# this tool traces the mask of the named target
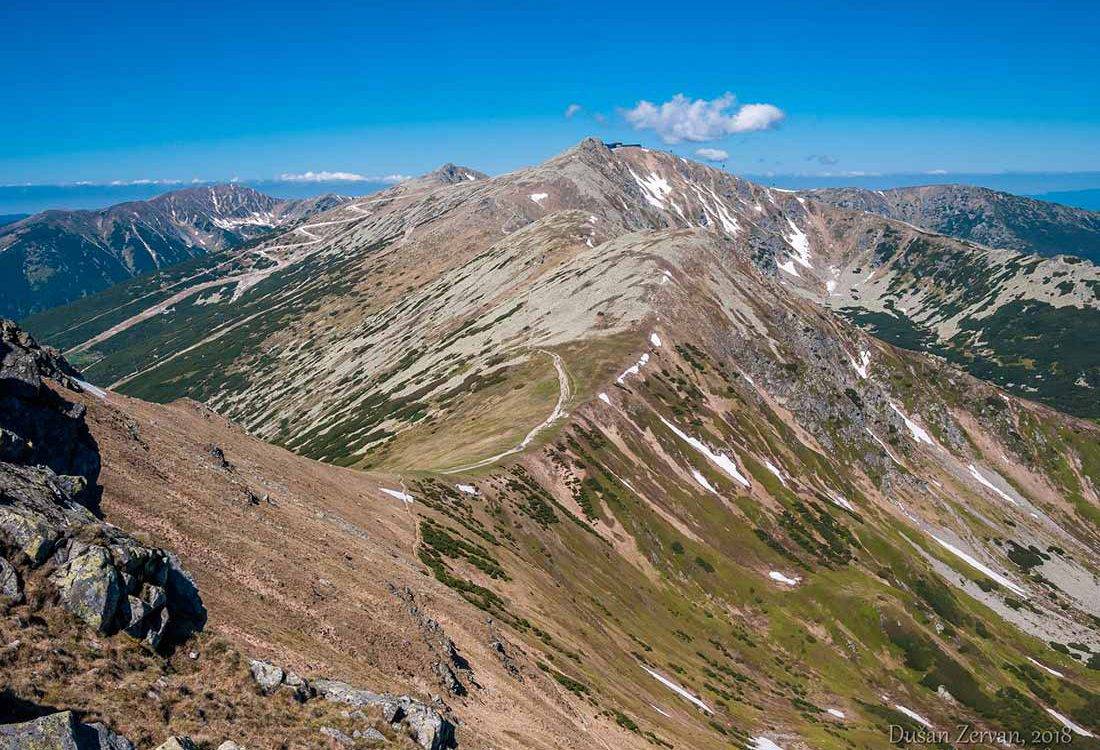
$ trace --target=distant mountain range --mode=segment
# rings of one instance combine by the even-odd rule
[[[880,190],[845,188],[806,191],[804,195],[840,207],[866,211],[902,221],[942,234],[990,246],[1050,257],[1060,254],[1070,254],[1100,263],[1100,213],[968,185],[930,185]]]
[[[892,750],[891,731],[987,732],[1069,750],[1097,750],[1100,719],[1100,415],[1100,268],[1074,256],[1047,258],[946,236],[904,221],[753,183],[667,152],[587,140],[542,164],[492,178],[456,165],[312,216],[285,232],[143,276],[23,321],[27,330],[65,351],[66,365],[12,326],[0,324],[0,399],[55,373],[41,398],[0,401],[0,450],[24,462],[0,468],[0,539],[11,562],[0,584],[28,601],[0,612],[6,690],[33,718],[58,705],[103,722],[144,749],[183,731],[209,749],[228,738],[244,747],[537,748],[548,750]],[[210,629],[156,662],[124,639],[157,637],[196,609],[178,586],[158,588],[145,553],[91,516],[56,510],[68,487],[85,490],[45,429],[61,421],[94,453],[103,517],[190,573]],[[1019,239],[1006,211],[984,222]],[[59,478],[33,468],[53,457]],[[80,631],[65,610],[101,629]],[[972,195],[947,193],[975,211]]]
[[[289,227],[318,212],[337,206],[347,199],[331,194],[300,200],[277,199],[244,186],[229,184],[190,188],[166,193],[150,200],[124,203],[99,210],[46,211],[0,226],[0,315],[18,318],[81,298],[124,280],[193,258],[235,246],[281,228]]]
[[[5,214],[0,216],[0,227],[20,220],[27,217],[29,214]]]

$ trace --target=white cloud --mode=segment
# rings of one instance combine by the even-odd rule
[[[161,179],[142,178],[130,180],[115,180],[105,183],[110,186],[128,186],[151,185],[174,185],[181,184],[183,180],[171,179]],[[98,183],[82,182],[77,184],[88,185],[93,185]]]
[[[948,174],[948,171],[944,169],[933,169],[926,171],[926,174],[931,175],[943,175]]]
[[[302,173],[284,173],[279,176],[279,180],[295,182],[317,182],[340,181],[356,182],[367,181],[369,178],[363,175],[347,172],[339,172],[322,171],[318,172],[310,171]]]
[[[700,148],[695,151],[696,155],[706,160],[714,162],[719,162],[727,160],[729,156],[728,152],[722,149],[712,148]]]
[[[571,119],[575,115],[582,111],[583,107],[576,103],[572,103],[567,106],[564,112],[564,118]]]
[[[355,173],[338,171],[309,171],[302,173],[284,173],[279,175],[278,179],[282,181],[295,182],[369,182],[396,183],[411,179],[410,176],[399,174],[391,174],[383,176],[368,176]]]
[[[678,143],[683,141],[702,142],[714,140],[733,134],[770,129],[784,119],[785,113],[773,104],[744,104],[731,111],[736,106],[736,99],[731,92],[713,100],[692,100],[680,93],[658,106],[646,100],[639,101],[634,108],[622,112],[623,117],[637,130],[654,130],[665,143]]]

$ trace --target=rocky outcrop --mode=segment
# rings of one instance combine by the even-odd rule
[[[100,466],[98,452],[84,422],[83,407],[66,401],[45,382],[48,377],[63,387],[80,388],[77,374],[57,353],[39,348],[32,339],[8,321],[0,321],[0,420],[4,461],[0,461],[0,596],[17,599],[22,595],[21,580],[28,574],[41,576],[60,605],[102,634],[124,632],[156,649],[163,645],[167,636],[181,637],[203,626],[206,614],[193,582],[169,552],[140,544],[123,531],[99,519],[89,505]]]
[[[181,736],[175,736],[170,738],[156,748],[156,750],[198,750],[197,746],[189,737]]]
[[[39,347],[35,340],[10,321],[0,319],[0,461],[47,466],[60,476],[80,476],[85,481],[81,490],[94,488],[100,469],[98,449],[84,422],[84,406],[65,401],[44,382],[49,378],[73,390],[81,390],[78,374],[54,349]]]
[[[62,711],[20,723],[0,725],[0,749],[5,750],[134,750],[134,745],[124,737],[111,731],[101,724],[83,724],[77,720],[71,711]]]
[[[291,690],[298,699],[303,701],[315,698],[347,705],[355,709],[363,709],[379,714],[382,720],[396,730],[405,732],[425,750],[440,750],[456,747],[455,724],[444,715],[445,707],[437,708],[405,695],[382,694],[352,686],[347,683],[325,679],[306,680],[269,662],[254,660],[250,663],[250,671],[262,693],[270,694],[282,689]],[[372,741],[381,738],[380,734],[366,727],[356,732],[355,737]]]

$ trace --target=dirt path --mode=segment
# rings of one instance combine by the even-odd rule
[[[538,351],[551,357],[558,376],[559,388],[559,396],[556,404],[550,415],[542,422],[531,430],[519,444],[510,449],[490,457],[471,464],[444,471],[445,475],[464,472],[492,464],[504,457],[521,452],[526,449],[541,432],[548,428],[565,414],[564,406],[571,396],[571,388],[568,375],[561,358],[558,354],[544,350]]]

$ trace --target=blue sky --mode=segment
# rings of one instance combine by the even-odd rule
[[[742,173],[845,173],[1049,171],[1100,171],[1100,14],[1094,2],[762,3],[601,3],[337,2],[104,0],[98,3],[9,0],[0,5],[0,102],[0,184],[155,179],[249,179],[334,170],[371,177],[420,173],[449,160],[496,173],[539,161],[590,134],[608,139],[639,140],[691,156],[699,147],[725,150],[727,169]],[[645,99],[658,107],[682,92],[689,100],[716,100],[727,91],[739,100],[718,113],[732,121],[742,103],[770,103],[784,115],[765,129],[695,142],[664,143],[657,129],[634,130],[623,114]],[[583,108],[569,119],[563,113],[571,103]]]

